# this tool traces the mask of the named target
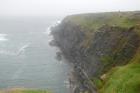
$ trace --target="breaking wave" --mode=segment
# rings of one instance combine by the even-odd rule
[[[28,48],[30,44],[31,43],[28,43],[26,44],[21,47],[20,48],[17,53],[17,55],[20,55],[24,53],[26,48]]]
[[[7,41],[9,39],[6,38],[7,34],[0,34],[0,41]]]
[[[59,20],[53,23],[48,27],[47,27],[45,32],[44,33],[48,35],[51,35],[51,28],[52,28],[60,24],[61,22],[61,20]]]

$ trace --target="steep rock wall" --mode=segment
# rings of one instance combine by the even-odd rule
[[[129,21],[133,19],[134,19],[132,15],[136,15],[137,13],[133,12],[135,13],[126,13],[124,18],[122,14],[125,14],[123,13],[119,13],[113,14],[115,13],[105,13],[104,17],[103,14],[93,14],[69,16],[64,19],[61,24],[53,28],[52,29],[52,34],[54,38],[53,43],[60,48],[61,51],[64,56],[67,60],[73,64],[74,68],[75,78],[77,82],[76,87],[74,90],[75,93],[86,92],[90,93],[94,92],[98,92],[98,83],[96,84],[95,85],[96,81],[101,79],[101,75],[109,71],[112,67],[124,65],[128,63],[133,57],[136,53],[136,52],[139,47],[140,43],[140,37],[138,33],[135,28],[138,28],[139,26],[137,22],[139,21],[137,20],[130,25],[124,26],[122,25],[125,24],[121,22],[125,22],[127,18],[128,19],[130,20],[126,23],[130,23]],[[97,21],[97,26],[89,19],[94,19],[96,16],[97,18],[103,17],[103,19],[98,20],[94,20],[92,21]],[[111,24],[110,25],[110,20],[112,23],[112,19],[115,25]],[[93,81],[93,84],[90,84],[91,81]],[[120,19],[116,20],[119,16]],[[96,29],[94,29],[94,26],[96,26]],[[89,25],[89,20],[91,21]],[[139,19],[139,15],[137,18]],[[121,21],[125,18],[125,20]],[[84,24],[88,24],[88,26],[86,25]],[[84,21],[87,20],[88,22]],[[117,21],[120,20],[119,22]],[[90,25],[93,24],[95,25]],[[91,27],[93,28],[88,28]]]

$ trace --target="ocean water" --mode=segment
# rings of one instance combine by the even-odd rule
[[[56,22],[59,23],[61,22],[57,21],[61,19],[62,18],[48,17],[0,17],[0,89],[7,88],[25,88],[42,89],[46,89],[50,90],[54,93],[69,93],[68,83],[66,82],[68,79],[68,75],[70,68],[68,64],[62,60],[61,62],[57,60],[56,61],[55,55],[56,57],[56,52],[60,50],[55,47],[49,46],[49,42],[52,38],[49,33],[50,33],[50,28],[52,25],[56,25]]]

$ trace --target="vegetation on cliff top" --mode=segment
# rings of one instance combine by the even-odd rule
[[[83,14],[71,15],[66,17],[63,21],[64,23],[67,22],[72,22],[70,23],[77,25],[75,26],[79,26],[83,29],[86,29],[84,30],[83,30],[86,36],[86,40],[85,38],[83,42],[81,45],[85,46],[85,48],[89,48],[90,45],[93,40],[92,41],[94,33],[94,32],[99,31],[100,31],[100,28],[106,26],[118,27],[128,29],[134,26],[139,26],[140,28],[140,12],[138,11],[134,12],[115,12],[101,13],[97,13]]]
[[[115,26],[124,27],[128,28],[133,26],[137,24],[140,24],[140,16],[139,12],[109,12],[107,13],[99,13],[91,14],[93,13],[89,14],[82,14],[71,16],[66,17],[65,20],[65,21],[69,21],[77,25],[79,25],[84,28],[91,30],[94,30],[92,29],[96,30],[103,26],[104,25],[111,25]]]

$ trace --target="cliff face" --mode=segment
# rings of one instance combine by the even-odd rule
[[[52,29],[52,34],[54,38],[53,43],[60,48],[61,51],[64,57],[70,62],[74,65],[74,73],[76,84],[75,83],[73,84],[75,93],[81,93],[79,92],[86,93],[100,92],[103,93],[128,93],[124,88],[124,92],[119,92],[118,85],[120,88],[120,85],[112,84],[114,82],[109,79],[118,74],[115,73],[121,73],[121,71],[119,72],[120,69],[114,70],[113,69],[121,66],[123,70],[123,68],[129,68],[124,66],[131,65],[131,63],[135,63],[131,60],[137,60],[136,64],[138,64],[139,60],[138,60],[140,56],[139,57],[140,35],[140,13],[138,12],[120,12],[116,13],[106,13],[92,14],[74,15],[66,17],[62,22],[62,23]],[[128,79],[124,74],[124,79]],[[115,77],[117,81],[120,77]],[[128,70],[128,75],[130,71]],[[133,92],[128,92],[131,93],[135,93]],[[140,80],[139,83],[137,84],[140,84]],[[134,90],[136,89],[131,89]],[[127,69],[126,70],[127,73]]]

